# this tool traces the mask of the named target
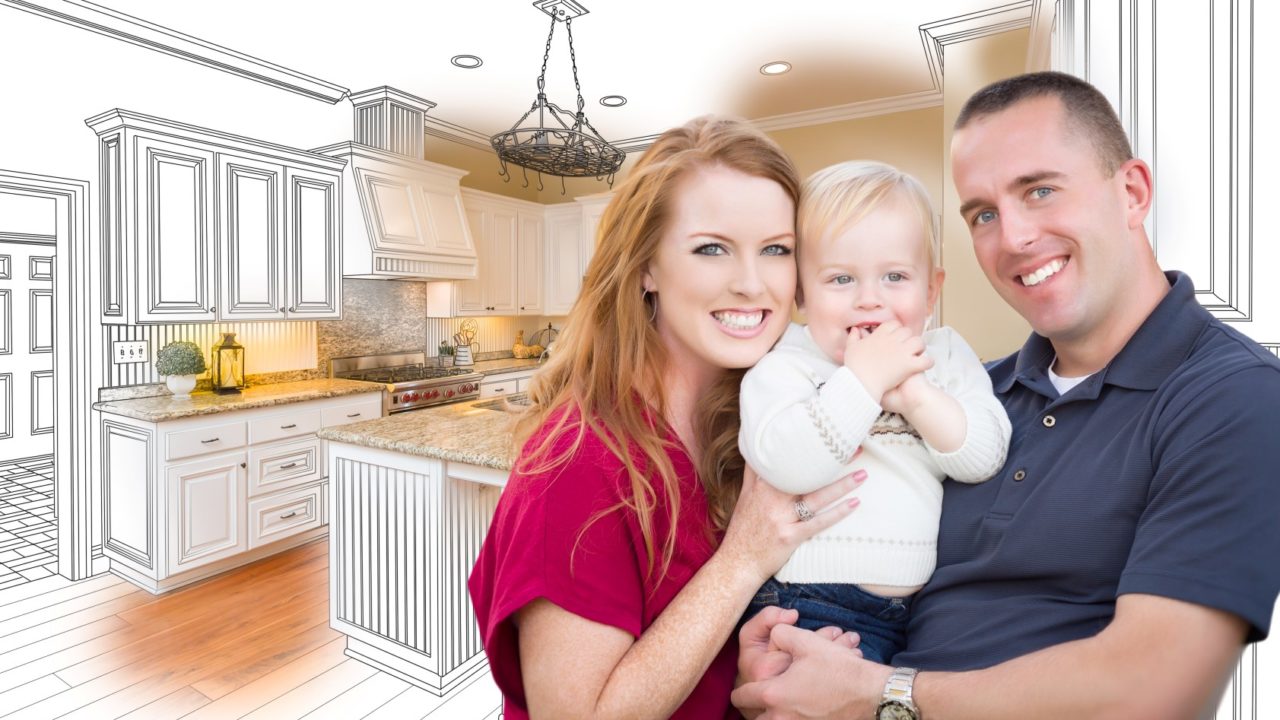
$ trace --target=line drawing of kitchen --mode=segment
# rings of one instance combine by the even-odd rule
[[[581,92],[594,128],[625,155],[617,178],[663,129],[710,111],[751,118],[793,155],[803,176],[840,159],[881,158],[921,177],[938,205],[949,281],[938,312],[988,361],[1021,346],[1028,327],[993,294],[973,259],[950,182],[949,128],[965,96],[988,82],[1031,69],[1063,69],[1094,81],[1116,105],[1139,154],[1161,168],[1151,228],[1162,264],[1192,273],[1201,303],[1280,356],[1280,289],[1255,279],[1254,270],[1280,264],[1273,219],[1252,208],[1277,182],[1261,170],[1280,153],[1265,124],[1278,94],[1262,80],[1280,65],[1275,49],[1254,40],[1280,10],[1251,0],[1213,0],[1195,8],[1113,0],[939,1],[842,9],[812,1],[784,11],[764,2],[654,3],[494,0],[443,7],[430,3],[165,3],[154,0],[0,0],[0,389],[0,718],[500,718],[501,698],[489,675],[465,584],[512,463],[510,422],[576,299],[615,172],[568,178],[500,164],[489,141],[529,109],[541,61],[549,95],[567,106]],[[1247,647],[1217,718],[1280,717],[1280,652],[1265,644]],[[576,15],[572,72],[558,11]]]

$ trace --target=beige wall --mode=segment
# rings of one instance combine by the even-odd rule
[[[925,186],[937,207],[940,201],[943,181],[942,107],[935,107],[778,131],[769,133],[791,156],[802,178],[834,163],[849,160],[865,159],[886,162],[917,177]]]
[[[943,152],[944,176],[948,179],[943,188],[942,260],[947,273],[942,300],[942,322],[958,330],[983,360],[991,360],[1015,352],[1022,344],[1031,330],[1026,322],[1003,302],[991,287],[976,261],[969,233],[959,214],[959,202],[952,183],[949,152]],[[989,83],[1024,71],[1030,31],[1023,29],[946,46],[945,54],[943,148],[949,148],[954,120],[966,100],[977,90]]]

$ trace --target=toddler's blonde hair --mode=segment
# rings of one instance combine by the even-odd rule
[[[927,191],[915,177],[885,163],[865,160],[856,160],[837,163],[816,172],[803,183],[797,214],[797,259],[811,243],[831,240],[844,232],[884,203],[902,199],[918,214],[928,257],[930,276],[938,263],[937,232],[934,208]]]

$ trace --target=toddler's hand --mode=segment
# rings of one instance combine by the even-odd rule
[[[846,342],[844,363],[855,375],[873,399],[880,403],[886,391],[897,387],[910,377],[927,369],[932,366],[932,360],[924,355],[924,344],[921,338],[896,321],[891,320],[882,324],[866,337],[860,337],[857,328],[852,329]]]
[[[886,411],[907,416],[912,414],[927,402],[929,392],[931,387],[922,372],[910,376],[898,386],[885,392],[881,400],[881,406]],[[930,367],[932,362],[930,358]]]

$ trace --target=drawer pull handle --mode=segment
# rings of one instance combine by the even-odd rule
[[[496,388],[492,391],[495,393],[503,393],[505,392],[505,388]]]
[[[289,469],[297,466],[300,464],[297,462],[291,462],[291,463],[284,465],[282,465],[280,469]]]
[[[350,414],[346,414],[348,415],[346,417],[350,418],[359,417],[363,414],[361,413],[354,413]]]
[[[202,445],[203,444],[208,444],[220,441],[220,437],[216,437],[212,439],[201,440]]]
[[[291,429],[297,427],[297,425],[295,424],[290,424],[286,425],[280,426],[280,429]]]
[[[297,515],[298,514],[296,510],[294,510],[287,513],[280,515],[280,519],[286,519]]]

